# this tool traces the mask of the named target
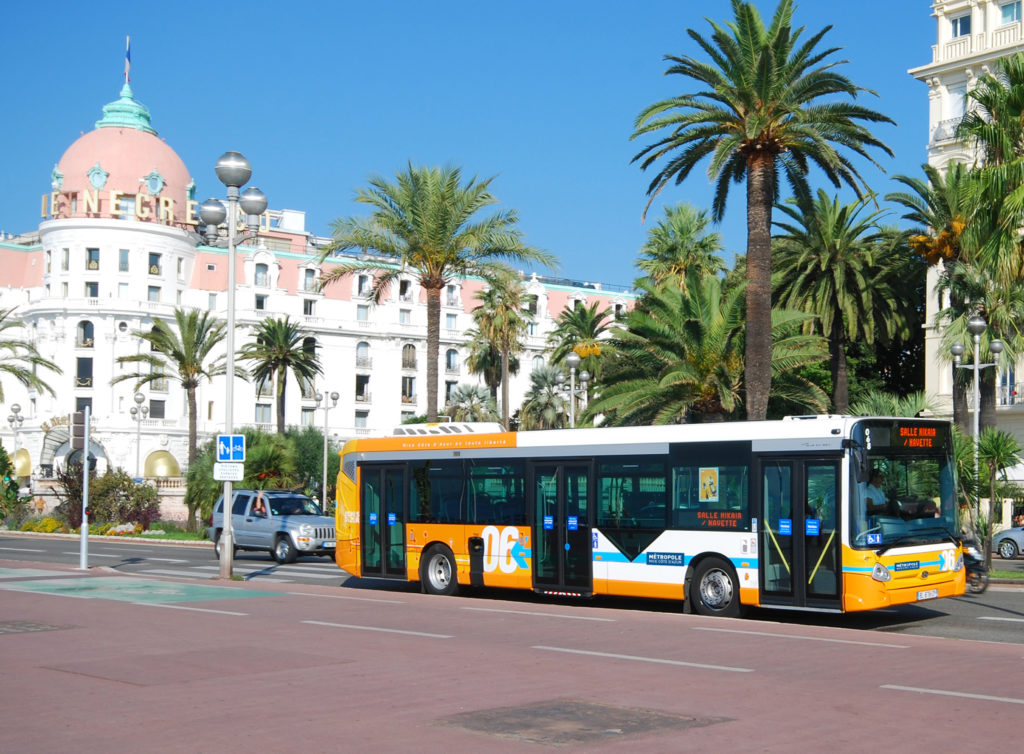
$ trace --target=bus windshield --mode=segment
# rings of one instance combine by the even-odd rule
[[[959,535],[958,517],[955,501],[952,450],[949,424],[941,422],[929,423],[894,420],[871,420],[858,423],[853,432],[853,466],[850,513],[851,541],[855,547],[885,550],[895,546],[931,544],[942,541],[956,541]]]

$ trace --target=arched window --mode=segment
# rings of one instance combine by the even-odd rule
[[[532,370],[536,371],[544,367],[545,363],[544,358],[538,355],[533,357],[532,366]]]
[[[312,356],[316,356],[317,343],[315,337],[306,337],[303,341],[302,349],[305,354]]]
[[[77,327],[76,346],[82,348],[90,348],[94,347],[94,329],[93,325],[90,321],[84,320],[79,322]]]
[[[457,373],[459,370],[459,366],[458,351],[455,349],[448,349],[446,353],[445,362],[446,371],[452,373]]]
[[[370,353],[370,344],[366,342],[359,342],[356,347],[356,367],[368,368],[372,365]]]
[[[255,273],[254,284],[258,287],[268,287],[269,283],[268,278],[268,265],[264,263],[257,263],[255,266]]]
[[[410,344],[403,345],[402,354],[402,369],[416,369],[416,350],[414,345]]]

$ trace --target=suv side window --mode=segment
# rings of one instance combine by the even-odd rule
[[[251,497],[249,494],[235,494],[232,509],[233,515],[244,515]]]

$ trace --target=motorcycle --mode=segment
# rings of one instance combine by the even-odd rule
[[[974,594],[981,594],[986,590],[989,582],[989,575],[988,570],[985,566],[981,551],[976,541],[964,539],[963,543],[964,563],[967,573],[967,590]]]

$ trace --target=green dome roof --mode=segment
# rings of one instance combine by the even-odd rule
[[[103,117],[95,123],[95,128],[113,127],[130,128],[153,134],[157,133],[150,123],[151,117],[148,110],[145,106],[134,99],[130,85],[126,82],[121,90],[119,100],[103,106]]]

